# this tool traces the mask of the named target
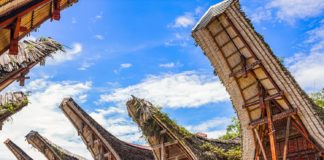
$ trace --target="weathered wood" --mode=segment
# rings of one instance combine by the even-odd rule
[[[273,95],[267,96],[264,98],[264,101],[268,101],[276,99],[281,97],[285,94],[282,92],[280,92]],[[260,104],[260,101],[258,100],[244,105],[243,104],[243,108],[247,108],[252,106]]]
[[[283,160],[287,160],[288,147],[289,137],[290,127],[290,123],[291,117],[288,117],[287,120],[286,130],[285,137],[284,149],[283,156]]]
[[[255,129],[253,129],[254,132],[256,136],[258,144],[259,144],[259,147],[262,153],[264,160],[268,160],[267,159],[266,153],[261,140],[257,130]]]
[[[14,155],[17,159],[18,160],[34,160],[29,156],[19,147],[9,139],[8,139],[4,142],[5,144],[8,148]]]
[[[283,112],[273,115],[272,116],[272,121],[274,122],[291,116],[297,114],[297,109],[291,109],[287,110]],[[260,125],[266,124],[268,123],[267,118],[263,118],[253,121],[249,124],[249,128],[251,129],[256,127]]]

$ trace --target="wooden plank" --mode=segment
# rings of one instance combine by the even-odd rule
[[[272,160],[277,160],[276,144],[275,135],[275,131],[273,127],[272,114],[272,113],[269,102],[263,103],[265,102],[261,103],[261,105],[265,105],[267,115],[268,125],[269,139],[270,143],[271,155]]]

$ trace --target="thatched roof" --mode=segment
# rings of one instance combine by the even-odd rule
[[[279,113],[286,113],[297,110],[298,114],[292,113],[293,120],[298,123],[300,128],[305,127],[310,136],[311,140],[316,147],[318,151],[324,148],[324,120],[319,117],[324,114],[323,110],[316,106],[308,97],[300,87],[288,71],[280,62],[271,50],[260,34],[255,31],[250,21],[245,15],[241,8],[238,0],[225,0],[220,3],[213,6],[208,10],[194,28],[192,34],[198,44],[203,50],[215,69],[215,73],[220,77],[230,95],[241,124],[243,148],[243,159],[253,159],[255,154],[255,139],[252,131],[249,126],[253,122],[261,119],[264,115],[259,103],[253,103],[258,102],[260,94],[260,86],[268,97],[268,101],[277,106],[280,106],[279,111],[273,110]],[[285,128],[276,127],[278,133]]]
[[[9,44],[10,46],[11,40],[10,29],[6,29],[9,27],[13,27],[16,23],[17,17],[21,18],[21,25],[24,29],[19,32],[18,41],[40,26],[44,22],[52,17],[55,11],[54,6],[57,0],[0,0],[0,55],[4,52],[9,49]],[[70,6],[77,2],[77,0],[60,0],[60,10]]]
[[[17,159],[18,160],[34,160],[29,156],[19,147],[9,139],[8,139],[4,142],[5,144],[8,148],[15,156]]]
[[[40,38],[34,41],[32,40],[25,40],[19,43],[19,51],[18,55],[10,55],[7,50],[4,54],[0,55],[0,91],[2,90],[15,80],[19,80],[25,74],[27,74],[30,69],[34,66],[39,63],[43,65],[45,62],[45,58],[51,56],[58,51],[64,51],[63,47],[60,43],[56,41],[51,38]]]
[[[137,98],[133,96],[133,98],[127,102],[128,111],[130,115],[133,119],[139,126],[142,130],[144,135],[147,139],[151,146],[156,146],[160,145],[159,139],[161,138],[162,132],[166,132],[169,143],[173,143],[170,141],[176,141],[177,143],[175,149],[183,151],[176,154],[185,154],[187,159],[200,160],[230,159],[240,159],[240,153],[239,148],[240,144],[234,141],[212,140],[205,138],[201,137],[191,133],[184,128],[178,125],[165,114],[163,113],[156,107],[149,102],[142,99]],[[159,150],[154,150],[155,155],[159,158],[161,154]]]
[[[95,159],[99,154],[99,153],[94,145],[91,145],[96,138],[99,142],[104,148],[104,153],[111,153],[116,160],[153,160],[154,158],[152,152],[152,150],[147,147],[130,144],[120,140],[104,128],[99,124],[91,117],[71,98],[65,98],[62,102],[60,107],[66,115],[76,128],[79,134],[83,140],[94,157]]]
[[[29,144],[30,144],[42,153],[49,159],[62,160],[84,160],[86,159],[78,155],[72,153],[68,151],[53,143],[44,137],[39,134],[39,133],[35,131],[32,131],[26,135],[26,139]]]
[[[22,92],[16,92],[12,93],[6,93],[2,95],[0,95],[0,128],[1,128],[3,123],[6,119],[20,110],[28,104],[27,96]]]

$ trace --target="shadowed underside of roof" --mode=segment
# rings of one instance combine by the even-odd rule
[[[11,49],[11,52],[17,50],[15,49],[18,45],[18,40],[22,39],[23,37],[27,35],[32,31],[36,29],[44,22],[49,19],[55,19],[59,20],[60,16],[60,11],[65,8],[68,7],[77,2],[77,0],[0,0],[0,13],[0,55],[4,52],[9,49]]]
[[[17,55],[10,55],[7,50],[4,54],[0,55],[0,91],[2,90],[14,81],[19,81],[21,86],[25,85],[24,84],[25,76],[29,71],[33,67],[40,62],[41,65],[45,64],[45,58],[50,57],[55,53],[59,51],[64,52],[63,46],[56,41],[50,38],[40,38],[35,41],[30,40],[26,40],[20,43],[19,47],[19,51]]]
[[[60,107],[68,118],[72,123],[78,131],[78,133],[81,137],[94,158],[95,159],[99,159],[104,157],[109,159],[110,158],[113,160],[153,160],[154,158],[151,150],[146,147],[129,144],[120,140],[107,131],[83,110],[72,98],[68,98],[63,100]]]
[[[133,97],[127,104],[129,114],[142,130],[144,135],[147,139],[153,149],[155,156],[160,160],[171,160],[177,158],[180,160],[204,160],[227,159],[240,159],[240,150],[239,148],[240,144],[234,141],[211,140],[192,134],[184,128],[177,125],[174,121],[170,120],[168,116],[155,107],[149,102],[144,100]]]
[[[9,139],[8,139],[4,142],[5,144],[8,148],[15,156],[17,159],[18,160],[34,160],[29,156],[19,147]]]
[[[32,131],[25,136],[27,137],[26,138],[27,142],[42,153],[47,158],[51,160],[84,160],[86,159],[82,157],[72,153],[64,149],[53,143],[44,137],[41,136],[38,132]]]
[[[0,129],[1,129],[3,122],[9,117],[19,111],[28,104],[27,96],[22,92],[16,92],[12,93],[6,93],[2,95],[0,95]]]
[[[225,0],[209,9],[193,29],[193,36],[198,44],[203,50],[215,69],[215,73],[219,76],[230,95],[232,101],[241,123],[243,148],[243,159],[251,159],[260,157],[269,159],[284,158],[305,158],[314,159],[322,154],[324,145],[324,129],[323,110],[314,104],[308,97],[296,82],[289,72],[280,62],[263,39],[254,29],[250,21],[241,10],[238,0]]]

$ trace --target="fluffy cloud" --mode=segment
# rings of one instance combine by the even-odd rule
[[[213,103],[225,101],[229,100],[229,97],[223,86],[220,81],[215,78],[211,78],[205,74],[194,72],[184,72],[177,74],[166,74],[155,76],[149,76],[140,83],[123,88],[118,88],[113,90],[112,93],[101,95],[99,102],[109,102],[120,103],[125,104],[126,100],[130,98],[130,95],[134,95],[141,98],[145,98],[159,105],[172,108],[189,107],[198,107],[209,103]]]
[[[226,133],[226,129],[225,131],[224,126],[229,126],[227,125],[231,124],[231,119],[226,117],[216,117],[216,118],[209,120],[197,125],[191,126],[187,126],[188,129],[195,133],[200,132],[205,133],[207,134],[209,138],[217,138],[220,136],[225,134]]]
[[[170,27],[178,28],[182,27],[184,28],[189,27],[194,25],[195,21],[195,19],[192,14],[188,13],[187,14],[180,16],[176,18],[174,24]]]
[[[258,9],[252,13],[251,17],[254,22],[259,22],[265,20],[270,20],[274,18],[278,19],[278,20],[287,22],[291,24],[295,22],[296,20],[309,18],[317,16],[323,13],[324,5],[324,0],[274,0],[270,0],[262,7],[256,8]]]
[[[310,53],[299,53],[294,56],[289,58],[286,60],[286,64],[296,79],[301,85],[304,88],[308,91],[312,91],[313,90],[317,91],[323,88],[324,88],[324,82],[323,84],[324,78],[324,42],[324,22],[323,20],[321,26],[309,32],[309,36],[311,36],[307,39],[306,43],[311,45],[309,52]]]
[[[81,43],[74,43],[72,48],[71,49],[67,49],[66,52],[67,53],[61,53],[61,52],[54,54],[53,58],[48,60],[47,63],[51,65],[55,65],[63,62],[71,60],[77,55],[81,53],[83,48]]]
[[[324,6],[324,0],[272,0],[268,5],[270,9],[271,8],[277,9],[277,17],[282,20],[285,20],[302,19],[317,16],[323,12]]]
[[[59,111],[58,107],[63,98],[69,96],[75,97],[79,101],[86,101],[86,93],[91,87],[91,82],[80,83],[78,82],[70,82],[66,81],[57,83],[58,82],[52,82],[46,79],[38,79],[30,82],[24,89],[33,92],[29,97],[30,104],[25,108],[23,110],[12,116],[12,119],[5,123],[3,129],[0,133],[0,142],[6,141],[4,139],[10,138],[22,148],[31,156],[41,160],[46,158],[30,146],[25,140],[25,136],[29,131],[33,130],[37,131],[55,143],[73,152],[84,156],[90,158],[90,155],[85,146],[77,135],[77,134],[73,126],[60,110]],[[2,144],[0,144],[0,151],[1,149],[0,159],[6,160],[15,159],[6,147]]]

